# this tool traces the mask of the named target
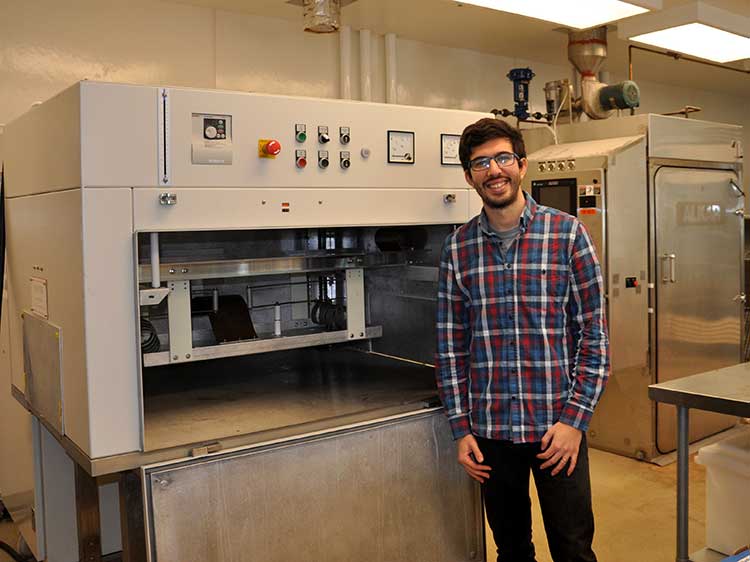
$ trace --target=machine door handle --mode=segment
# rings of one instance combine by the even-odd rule
[[[662,282],[665,283],[676,283],[676,254],[668,254],[666,253],[662,255],[662,259],[668,262],[668,266],[663,268]],[[668,276],[667,273],[667,267],[668,269]]]
[[[745,293],[740,293],[733,298],[733,302],[738,302],[738,301],[744,304],[746,302],[747,298]]]

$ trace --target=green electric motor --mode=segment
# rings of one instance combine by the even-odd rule
[[[640,91],[638,86],[634,81],[627,80],[617,84],[604,86],[599,92],[599,98],[601,105],[604,110],[627,109],[638,107],[640,102]]]

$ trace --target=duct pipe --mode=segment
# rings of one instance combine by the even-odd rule
[[[571,64],[571,81],[572,93],[574,98],[578,98],[581,93],[581,77],[575,66]]]
[[[583,110],[587,116],[593,119],[604,119],[610,116],[615,109],[633,108],[638,106],[640,93],[637,85],[631,81],[626,81],[611,86],[598,79],[599,74],[604,78],[608,78],[609,73],[601,70],[607,57],[607,44],[606,25],[597,28],[576,32],[569,32],[568,51],[568,58],[577,70],[576,80],[580,72],[580,97],[576,101],[576,106]]]
[[[343,26],[340,30],[340,38],[339,44],[340,52],[340,98],[345,99],[352,99],[351,83],[352,79],[351,56],[351,26]]]
[[[305,31],[316,33],[329,33],[337,31],[340,25],[340,4],[341,0],[303,0],[304,22],[304,27]]]
[[[385,35],[385,45],[386,59],[385,63],[386,75],[386,102],[393,104],[397,103],[397,67],[396,44],[397,36],[393,33],[389,33]]]
[[[371,31],[363,28],[360,32],[360,99],[363,101],[372,101],[372,93],[371,46]]]

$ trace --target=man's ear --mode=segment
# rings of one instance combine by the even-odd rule
[[[519,173],[521,180],[523,180],[527,172],[528,168],[528,160],[525,158],[519,160]]]
[[[474,187],[474,183],[472,179],[471,172],[470,170],[465,170],[465,179],[468,184],[472,187]]]

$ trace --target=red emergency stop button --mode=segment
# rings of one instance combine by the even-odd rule
[[[264,144],[263,150],[267,155],[274,156],[278,155],[281,151],[281,144],[276,140],[269,140]]]
[[[275,139],[258,139],[258,156],[261,158],[265,158],[274,159],[281,151],[281,145],[279,141]]]

